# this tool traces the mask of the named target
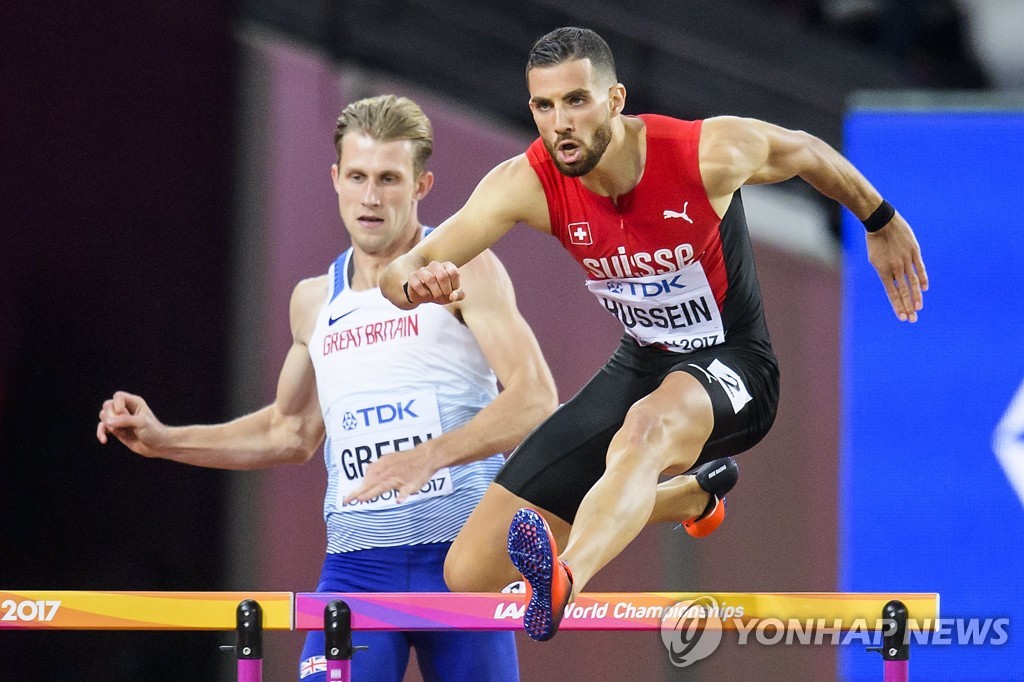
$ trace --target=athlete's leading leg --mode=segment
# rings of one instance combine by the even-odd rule
[[[778,400],[778,371],[771,354],[740,349],[717,348],[687,356],[674,366],[647,369],[660,383],[646,396],[633,402],[606,450],[606,470],[596,478],[573,515],[573,527],[560,563],[555,541],[540,516],[525,508],[516,513],[508,534],[509,555],[529,584],[529,599],[524,617],[525,630],[534,639],[545,640],[556,632],[566,603],[588,583],[592,576],[622,550],[649,521],[680,520],[671,510],[686,503],[692,494],[709,510],[685,524],[689,534],[701,537],[714,529],[724,516],[724,507],[717,502],[736,481],[735,463],[726,458],[753,447],[771,428]],[[658,485],[659,475],[689,471],[697,461],[707,465],[697,469],[695,478],[702,490],[715,493],[715,504],[710,506],[707,494],[697,493],[689,479]],[[684,512],[691,515],[699,509],[694,505]]]
[[[594,574],[621,552],[642,530],[654,512],[659,474],[671,467],[691,467],[696,461],[714,427],[714,414],[710,395],[698,379],[684,372],[673,372],[666,377],[659,388],[631,408],[622,427],[612,440],[607,455],[607,470],[585,497],[580,506],[562,558],[573,570],[573,585],[570,599],[584,587]]]
[[[526,441],[498,479],[508,485],[524,485],[533,500],[513,493],[501,483],[492,483],[453,544],[445,565],[446,582],[452,591],[496,591],[521,577],[506,553],[509,524],[515,512],[526,506],[542,513],[559,547],[564,547],[578,503],[604,474],[607,455],[612,438],[619,430],[628,408],[635,414],[640,410],[631,403],[616,407],[636,395],[621,390],[608,374],[602,372],[577,396],[564,406]],[[678,476],[657,486],[656,500],[649,522],[680,522],[700,515],[706,508],[710,497],[693,476]],[[542,499],[550,499],[557,507],[552,510],[537,502]],[[673,467],[685,472],[693,462],[687,459],[687,465]]]
[[[572,527],[558,516],[510,492],[500,485],[492,483],[453,544],[445,564],[445,580],[450,590],[462,592],[494,592],[521,578],[505,550],[510,522],[515,512],[524,507],[536,509],[542,513],[554,536],[558,547],[564,547]],[[658,485],[655,504],[648,523],[679,523],[704,513],[711,495],[702,488],[693,475],[679,475]]]
[[[696,462],[714,427],[714,411],[710,395],[696,377],[683,372],[671,372],[655,390],[629,407],[622,426],[611,439],[606,455],[606,469],[581,500],[561,563],[557,561],[556,541],[539,516],[527,508],[517,512],[509,529],[508,546],[510,557],[527,582],[528,603],[524,616],[524,628],[533,639],[547,640],[556,632],[565,606],[583,589],[592,576],[625,548],[650,520],[655,508],[659,478],[663,471],[677,467],[687,469]]]

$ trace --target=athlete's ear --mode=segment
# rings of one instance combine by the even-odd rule
[[[339,172],[338,164],[331,164],[331,175],[332,185],[337,193],[338,190]]]
[[[620,114],[624,109],[626,94],[625,86],[620,83],[616,83],[609,89],[609,98],[611,114],[613,116]]]
[[[428,194],[432,187],[434,182],[434,177],[431,171],[423,171],[416,181],[416,189],[414,197],[417,201],[421,200]]]

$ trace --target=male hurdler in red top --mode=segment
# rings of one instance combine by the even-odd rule
[[[526,64],[530,105],[540,137],[526,153],[498,165],[481,182],[464,207],[406,255],[395,260],[381,276],[381,291],[397,306],[408,310],[422,303],[448,304],[474,294],[461,286],[459,268],[520,222],[557,237],[588,273],[587,286],[623,324],[625,333],[615,353],[581,392],[537,428],[510,458],[450,549],[445,566],[446,581],[453,591],[495,591],[521,573],[529,584],[525,628],[533,639],[547,639],[555,633],[566,604],[650,522],[686,520],[691,535],[706,535],[722,518],[720,498],[737,479],[732,456],[757,444],[773,424],[778,396],[778,369],[767,332],[739,190],[743,185],[779,182],[797,176],[850,210],[865,224],[868,253],[898,319],[915,323],[928,282],[918,243],[909,225],[849,161],[817,137],[752,119],[721,117],[689,122],[657,116],[624,116],[625,87],[617,81],[613,57],[605,41],[588,29],[560,28],[537,40]],[[659,484],[660,476],[691,472]]]
[[[737,194],[734,207],[720,218],[708,199],[699,171],[699,144],[702,121],[684,121],[656,115],[640,115],[646,129],[647,153],[643,175],[635,188],[613,200],[592,192],[579,179],[562,174],[540,139],[532,144],[526,154],[544,189],[553,233],[588,273],[588,287],[638,343],[687,353],[725,342],[727,335],[743,335],[745,343],[758,339],[767,351],[770,347],[748,240],[745,218]]]

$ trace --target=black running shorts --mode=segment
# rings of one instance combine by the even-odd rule
[[[738,454],[754,446],[767,434],[775,419],[779,393],[779,375],[777,362],[769,347],[725,345],[685,354],[639,345],[626,334],[610,359],[581,391],[530,434],[508,460],[494,481],[515,494],[572,524],[581,500],[604,472],[606,452],[612,438],[622,425],[627,411],[636,402],[654,391],[671,371],[684,371],[696,377],[707,389],[714,409],[714,428],[694,467],[720,457]]]

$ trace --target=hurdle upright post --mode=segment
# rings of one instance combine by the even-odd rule
[[[352,642],[351,613],[350,607],[344,600],[331,600],[324,609],[325,654],[327,669],[327,679],[333,682],[351,682],[351,660],[353,652]]]
[[[909,666],[910,650],[909,639],[907,635],[908,621],[908,609],[902,601],[894,599],[885,604],[882,611],[882,617],[884,625],[882,648],[869,648],[868,651],[875,651],[881,654],[883,659],[883,682],[909,682]]]
[[[238,682],[262,682],[262,609],[257,601],[250,599],[241,601],[237,609],[237,645],[236,650],[238,661]]]

